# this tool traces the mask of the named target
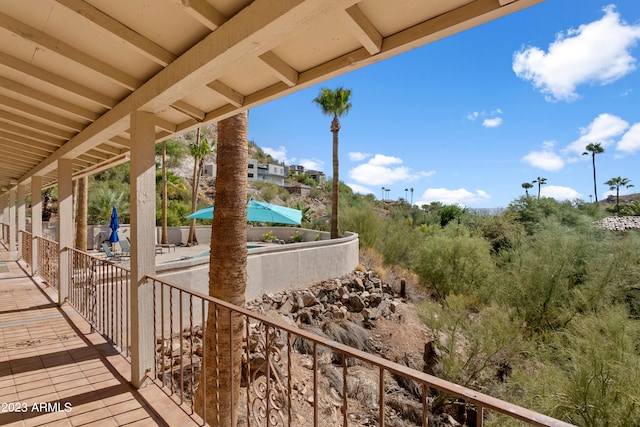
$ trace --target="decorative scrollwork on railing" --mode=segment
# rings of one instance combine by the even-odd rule
[[[282,359],[281,350],[283,346],[282,331],[264,323],[260,323],[252,325],[249,340],[249,347],[248,351],[251,380],[250,392],[252,396],[250,409],[254,420],[260,426],[282,426],[286,425],[284,408],[286,404],[287,389],[283,383],[285,376],[279,363]]]

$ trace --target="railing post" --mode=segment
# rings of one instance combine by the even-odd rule
[[[22,236],[18,235],[20,231],[26,231],[26,225],[25,202],[25,184],[19,184],[17,190],[17,225],[16,234],[18,237],[18,248],[19,258],[24,256],[24,250],[22,242]]]

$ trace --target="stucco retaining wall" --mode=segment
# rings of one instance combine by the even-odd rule
[[[294,243],[249,249],[247,261],[247,280],[246,299],[250,300],[262,297],[262,294],[302,288],[313,282],[338,277],[353,271],[359,262],[359,241],[356,233],[346,233],[345,237],[338,239],[332,239]],[[156,276],[164,280],[207,294],[208,288],[209,256],[202,256],[183,260],[177,260],[156,266]],[[299,229],[301,233],[306,232],[313,240],[319,232],[312,230]],[[264,227],[263,230],[253,230],[262,233],[273,231],[275,235],[277,227]],[[287,234],[296,229],[282,227],[287,229]]]

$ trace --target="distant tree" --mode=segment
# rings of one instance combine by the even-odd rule
[[[165,244],[168,243],[168,227],[167,223],[168,195],[167,167],[178,166],[186,153],[184,144],[178,141],[172,140],[166,140],[161,143],[160,154],[156,145],[156,154],[161,157],[162,190],[161,219],[161,243]]]
[[[595,156],[604,152],[606,150],[602,147],[601,143],[589,143],[585,148],[586,151],[581,154],[584,155],[589,155],[591,152],[593,170],[594,192],[595,198],[595,202],[598,202],[597,188],[596,179],[596,175]]]
[[[538,201],[540,199],[541,191],[541,186],[546,184],[547,182],[547,178],[539,177],[535,180],[531,182],[533,183],[537,183],[538,185],[538,192],[537,197]]]
[[[526,193],[526,197],[530,197],[529,196],[528,190],[533,187],[533,184],[528,182],[526,182],[521,184],[522,188],[524,188]]]
[[[205,158],[213,152],[213,146],[214,142],[209,142],[205,135],[201,134],[200,128],[198,128],[196,134],[196,142],[189,144],[190,155],[194,158],[194,165],[192,187],[192,211],[195,212],[197,208],[197,195],[199,187],[199,180],[204,164]],[[189,246],[197,244],[196,233],[195,219],[192,219],[190,223],[190,229],[187,244]]]
[[[616,214],[618,215],[620,214],[619,197],[619,193],[620,187],[630,188],[634,186],[628,178],[615,177],[605,182],[605,185],[608,185],[610,190],[616,190]]]
[[[352,106],[350,99],[352,92],[350,89],[346,89],[339,87],[334,90],[326,88],[322,88],[320,93],[313,101],[319,105],[323,114],[333,116],[330,130],[333,134],[333,170],[332,193],[331,233],[331,239],[338,238],[338,215],[339,193],[339,182],[338,169],[339,165],[338,150],[338,135],[340,128],[340,124],[339,117],[346,115]]]

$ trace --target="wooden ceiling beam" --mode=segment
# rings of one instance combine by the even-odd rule
[[[75,134],[58,128],[41,123],[27,117],[19,115],[9,112],[0,110],[0,120],[11,123],[18,123],[29,129],[37,130],[43,133],[61,138],[67,141],[71,139]]]
[[[89,20],[100,27],[123,41],[146,57],[164,67],[175,60],[177,56],[126,26],[82,0],[55,0],[60,4]]]
[[[274,72],[274,73],[279,79],[290,87],[292,87],[297,84],[299,73],[277,55],[271,51],[268,51],[258,57]]]
[[[230,87],[226,85],[218,80],[213,80],[215,81],[209,83],[207,86],[214,91],[224,98],[230,103],[236,107],[241,107],[244,102],[244,96]]]
[[[75,121],[50,112],[46,110],[21,102],[5,96],[0,95],[0,105],[19,111],[30,116],[34,116],[42,120],[45,120],[64,128],[76,131],[80,131],[86,127],[86,123],[80,123]]]
[[[193,17],[212,31],[214,31],[228,20],[223,14],[204,0],[182,0],[181,2],[187,12]]]
[[[51,72],[44,70],[1,52],[0,53],[0,64],[19,72],[28,77],[34,78],[46,83],[64,90],[95,103],[103,107],[110,109],[114,107],[117,103],[112,99],[98,92],[85,87],[70,80],[64,78]]]
[[[381,34],[369,19],[362,11],[359,6],[356,4],[346,9],[342,15],[343,21],[358,40],[371,55],[374,55],[380,52],[383,38]]]
[[[91,121],[95,121],[99,116],[99,114],[71,103],[23,85],[14,81],[0,76],[0,87],[29,98],[43,103],[83,119]]]

